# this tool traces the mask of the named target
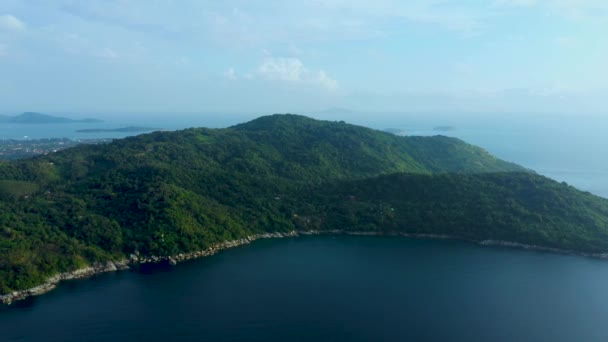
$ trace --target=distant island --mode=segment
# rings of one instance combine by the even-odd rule
[[[143,127],[133,126],[129,126],[127,127],[108,129],[98,128],[88,129],[84,129],[76,130],[76,132],[81,133],[92,133],[115,132],[146,132],[157,131],[161,129],[155,128]]]
[[[441,132],[453,131],[455,128],[452,126],[437,126],[432,129],[435,131],[443,131]]]
[[[50,124],[73,123],[99,123],[103,122],[102,120],[90,118],[80,119],[73,119],[34,112],[25,112],[16,116],[0,116],[0,123],[28,124]]]

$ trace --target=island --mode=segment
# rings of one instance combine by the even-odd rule
[[[321,121],[291,113],[263,117],[225,129],[194,128],[172,132],[155,132],[112,141],[106,144],[82,145],[34,158],[0,163],[0,302],[7,303],[49,291],[61,281],[124,269],[146,263],[177,263],[264,238],[287,238],[307,234],[347,234],[459,239],[484,245],[500,245],[606,258],[608,249],[608,200],[542,176],[524,167],[495,157],[484,150],[458,139],[444,136],[400,136],[339,121]]]
[[[124,132],[128,133],[133,132],[146,132],[157,131],[161,129],[155,128],[143,127],[133,126],[129,126],[127,127],[108,129],[100,128],[86,129],[82,129],[76,130],[76,132],[81,133],[95,133],[116,132]]]
[[[25,112],[16,116],[0,116],[0,123],[27,124],[54,124],[77,123],[98,123],[103,122],[102,120],[89,118],[81,119],[72,119],[33,112]]]

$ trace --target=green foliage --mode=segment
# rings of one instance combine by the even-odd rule
[[[308,229],[302,218],[319,222],[323,229],[334,229],[358,231],[373,230],[387,233],[442,234],[473,241],[490,240],[501,240],[568,250],[597,253],[608,252],[608,200],[601,198],[547,178],[529,173],[444,174],[428,175],[417,175],[401,173],[356,181],[350,181],[328,184],[300,198],[309,205],[298,212],[300,229]]]
[[[0,197],[7,199],[13,199],[19,197],[27,196],[31,195],[39,190],[38,184],[32,182],[13,180],[0,180]]]
[[[191,129],[175,132],[159,132],[118,140],[108,144],[80,146],[42,157],[0,164],[0,293],[31,287],[49,276],[99,261],[122,258],[136,252],[146,255],[170,255],[204,249],[216,243],[265,232],[290,231],[296,229],[340,229],[442,233],[469,239],[499,238],[586,251],[606,250],[606,201],[535,175],[521,167],[495,158],[481,149],[448,137],[402,137],[340,122],[319,121],[296,115],[272,115],[226,129]]]

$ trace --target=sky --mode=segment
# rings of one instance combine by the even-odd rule
[[[475,113],[564,113],[578,115],[608,113],[608,1],[600,0],[289,0],[0,0],[0,113],[31,111],[58,113],[284,112],[322,111],[328,108],[347,108],[353,111]]]

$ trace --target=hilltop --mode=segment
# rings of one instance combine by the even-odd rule
[[[608,201],[537,175],[524,167],[496,158],[483,149],[449,137],[403,137],[342,122],[321,121],[291,114],[266,116],[225,129],[196,128],[172,132],[156,132],[118,140],[102,145],[84,145],[33,159],[0,163],[0,244],[4,257],[0,264],[0,294],[39,285],[52,275],[111,260],[120,260],[135,254],[145,257],[171,256],[205,250],[213,246],[259,234],[310,231],[354,230],[363,232],[443,234],[474,241],[494,239],[593,253],[608,251]]]

